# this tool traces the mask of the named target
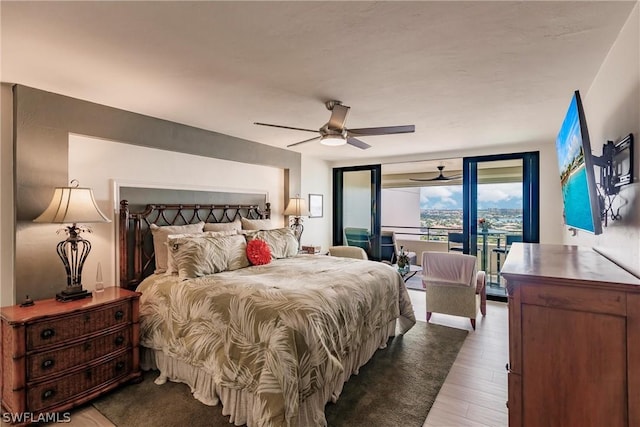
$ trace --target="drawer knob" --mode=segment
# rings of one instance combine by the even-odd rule
[[[115,366],[116,371],[120,371],[124,368],[125,364],[123,361],[118,361]]]
[[[89,342],[85,342],[83,345],[83,350],[85,351],[89,351],[91,348],[91,343]]]
[[[121,310],[117,310],[119,311],[116,311],[114,316],[116,320],[122,320],[124,317],[124,312]]]
[[[49,369],[53,367],[55,363],[53,359],[47,359],[42,362],[41,367],[44,369]]]
[[[114,341],[117,346],[121,345],[123,344],[125,340],[123,336],[117,336]]]
[[[41,398],[42,396],[42,400],[46,400],[52,398],[55,394],[55,390],[51,389],[50,389],[43,391]]]
[[[505,366],[506,371],[508,371],[509,373],[510,369],[509,364],[508,362]]]
[[[44,330],[40,333],[42,339],[48,339],[52,338],[55,334],[55,331],[52,329],[48,328]]]

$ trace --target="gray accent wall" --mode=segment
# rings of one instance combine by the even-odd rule
[[[295,152],[181,124],[155,118],[56,94],[16,84],[13,88],[15,172],[14,184],[16,221],[15,270],[15,298],[19,302],[27,295],[34,299],[51,298],[66,285],[66,278],[62,264],[55,252],[55,245],[64,238],[64,234],[55,234],[59,226],[31,222],[48,206],[54,186],[68,186],[68,141],[70,133],[79,134],[147,147],[251,164],[282,168],[285,174],[285,201],[292,194],[300,193],[301,183],[301,155]],[[226,177],[221,177],[221,185]]]
[[[13,97],[11,85],[2,83],[0,89],[0,197],[0,306],[11,305],[15,301],[14,288],[14,244],[15,232],[14,228],[13,169],[14,156],[13,151]]]

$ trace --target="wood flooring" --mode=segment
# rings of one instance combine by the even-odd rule
[[[508,425],[507,398],[507,374],[505,366],[508,361],[508,311],[507,304],[502,302],[487,301],[487,316],[477,318],[476,331],[472,330],[469,319],[435,313],[431,317],[430,323],[465,329],[470,331],[428,415],[423,427],[479,427],[483,426],[500,427]],[[425,292],[409,290],[417,318],[424,321],[426,314]]]
[[[431,319],[432,323],[469,330],[470,332],[440,391],[423,427],[480,427],[484,426],[497,427],[508,426],[506,402],[507,398],[507,374],[505,368],[508,358],[508,312],[506,303],[487,301],[487,316],[478,318],[476,331],[472,331],[470,323],[468,319],[434,313]],[[71,422],[65,425],[72,427],[115,427],[110,421],[89,404],[72,412]],[[409,290],[418,321],[425,321],[426,307],[424,292]]]

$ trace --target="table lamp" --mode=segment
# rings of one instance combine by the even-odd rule
[[[82,284],[82,272],[84,263],[91,249],[91,243],[80,236],[80,232],[91,232],[90,228],[76,225],[79,223],[106,223],[111,222],[100,210],[97,206],[91,189],[78,187],[78,180],[71,181],[72,187],[56,187],[51,202],[41,215],[36,218],[33,222],[46,223],[72,223],[64,229],[68,236],[66,240],[59,242],[57,246],[57,252],[64,265],[67,276],[67,287],[56,295],[56,299],[63,301],[70,301],[91,296],[91,292],[83,289]]]
[[[301,216],[309,216],[309,211],[305,199],[299,197],[297,194],[296,197],[290,199],[288,204],[283,214],[287,216],[292,216],[292,222],[291,227],[293,230],[300,247],[301,236],[303,232],[304,228],[302,224]]]

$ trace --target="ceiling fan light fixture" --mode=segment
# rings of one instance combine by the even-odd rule
[[[412,133],[416,130],[414,125],[391,126],[348,129],[345,126],[346,120],[350,107],[343,105],[340,101],[330,100],[325,103],[325,106],[332,112],[328,122],[317,130],[274,124],[254,122],[256,125],[309,132],[319,134],[318,136],[287,145],[286,147],[290,148],[314,141],[318,141],[325,146],[339,146],[347,144],[360,149],[367,149],[372,147],[359,139],[360,137],[382,135]]]
[[[320,143],[327,146],[336,146],[345,145],[347,142],[343,135],[338,134],[334,135],[324,135],[320,142]]]

